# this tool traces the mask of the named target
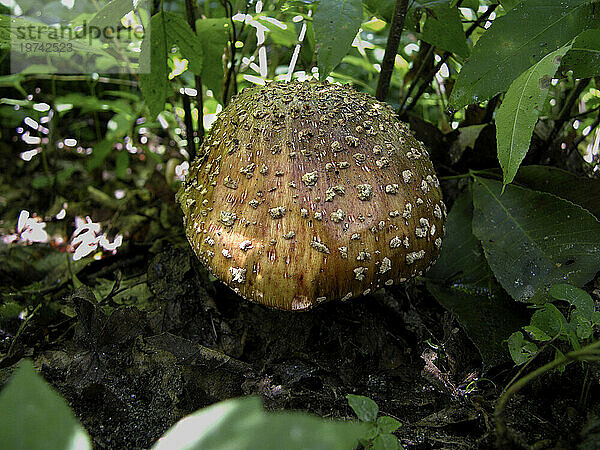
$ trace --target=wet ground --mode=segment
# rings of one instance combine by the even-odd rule
[[[250,394],[261,396],[268,410],[301,410],[332,418],[354,418],[344,395],[351,393],[369,396],[379,404],[381,412],[397,418],[404,424],[397,434],[405,448],[491,448],[497,443],[492,412],[499,393],[516,372],[510,364],[483,372],[479,354],[450,315],[433,300],[418,280],[345,303],[332,302],[305,313],[280,312],[244,301],[219,282],[211,280],[181,237],[149,247],[132,245],[116,255],[91,264],[78,274],[83,286],[65,296],[55,295],[48,311],[38,313],[13,345],[11,356],[1,361],[0,381],[6,380],[19,358],[32,357],[46,379],[66,397],[98,448],[147,448],[182,416],[220,400]],[[505,448],[598,448],[600,440],[599,366],[572,364],[564,374],[555,373],[541,378],[510,401],[505,416],[510,432]],[[7,329],[3,346],[10,345],[12,337]],[[98,299],[102,284],[113,283]],[[84,285],[95,287],[96,294]]]

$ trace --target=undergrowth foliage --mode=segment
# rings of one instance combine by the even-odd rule
[[[181,235],[180,222],[171,200],[216,116],[243,87],[275,81],[319,79],[348,84],[388,102],[428,148],[442,184],[449,211],[446,234],[437,263],[422,277],[429,293],[455,317],[480,354],[485,370],[508,364],[521,370],[499,401],[496,417],[500,436],[505,432],[501,413],[508,398],[535,377],[598,356],[598,275],[600,256],[600,0],[386,0],[256,1],[132,0],[47,2],[42,5],[16,0],[0,14],[0,109],[2,154],[11,155],[0,163],[0,333],[0,368],[11,367],[38,348],[49,332],[59,343],[82,314],[76,305],[51,300],[68,298],[94,262]],[[298,413],[265,413],[258,398],[246,398],[213,405],[179,422],[155,446],[161,448],[185,435],[191,448],[223,448],[251,427],[261,428],[256,441],[241,441],[247,448],[303,447],[351,448],[358,440],[367,448],[395,448],[400,423],[389,416],[378,416],[378,404],[366,397],[348,395],[347,400],[361,422],[333,422]],[[65,403],[24,360],[0,395],[0,410],[13,412],[0,420],[0,442],[28,443],[27,448],[43,448],[52,440],[64,448],[89,446],[89,438]],[[90,277],[88,309],[104,321],[94,332],[100,336],[106,322],[118,330],[121,307],[148,312],[153,294],[146,273],[123,277],[119,269]],[[72,41],[69,55],[57,51],[70,43],[47,28],[36,36],[34,47],[19,32],[27,28],[40,29],[40,16],[56,23],[111,29],[139,27],[145,31],[126,45],[109,45],[111,40]],[[40,319],[44,330],[30,348],[22,343],[30,325]],[[48,432],[41,437],[20,426],[24,422],[41,424]],[[401,33],[398,46],[388,45],[394,30]],[[25,57],[38,57],[25,68],[15,65]],[[133,338],[137,328],[127,322],[126,338]],[[82,70],[93,62],[94,73]]]

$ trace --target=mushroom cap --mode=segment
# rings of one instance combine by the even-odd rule
[[[357,92],[350,87],[312,81],[308,82],[273,83],[244,90],[222,111],[203,144],[178,194],[178,199],[183,211],[187,237],[197,256],[217,278],[248,300],[285,310],[306,310],[321,302],[337,299],[344,300],[421,275],[437,258],[443,234],[446,210],[432,164],[422,143],[416,140],[390,107],[367,94]]]

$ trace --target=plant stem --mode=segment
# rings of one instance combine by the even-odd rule
[[[193,160],[196,154],[195,144],[194,139],[194,131],[191,113],[191,107],[190,98],[184,91],[181,95],[182,99],[182,105],[184,113],[185,134],[187,143],[186,146],[190,160]]]
[[[233,17],[233,8],[229,0],[221,0],[226,12],[230,19],[231,28],[230,43],[230,65],[228,69],[223,91],[223,106],[227,105],[230,98],[234,95],[236,90],[235,79],[235,63],[236,49],[235,44],[237,40],[236,27]],[[231,86],[233,82],[233,91],[230,96]]]
[[[553,128],[548,138],[542,148],[548,149],[554,142],[561,131],[565,123],[570,120],[570,113],[575,103],[590,81],[591,80],[588,78],[578,80],[573,88],[569,93],[554,124]]]
[[[429,47],[426,54],[423,59],[415,76],[413,81],[410,85],[408,90],[405,95],[400,106],[399,111],[402,111],[405,107],[407,102],[418,83],[418,81],[421,77],[425,68],[433,55],[435,47],[431,45],[427,44]]]
[[[428,89],[431,82],[437,73],[452,54],[451,52],[445,52],[441,57],[441,59],[431,71],[424,78],[417,93],[408,105],[403,104],[402,108],[398,110],[398,115],[403,116],[408,111],[412,109],[416,104],[418,100],[425,92]],[[481,23],[486,21],[498,6],[498,4],[494,4],[489,6],[485,13],[482,14],[465,32],[465,36],[468,37],[474,32]],[[406,98],[405,103],[409,100]],[[417,81],[416,78],[414,84]],[[412,91],[412,84],[411,89]]]
[[[562,357],[558,358],[531,372],[518,380],[504,392],[497,402],[494,412],[494,417],[496,425],[497,436],[502,437],[506,436],[507,430],[504,420],[504,411],[506,404],[511,397],[532,381],[542,375],[551,370],[564,364],[579,360],[584,360],[588,358],[594,359],[600,355],[600,341],[597,341],[576,351],[569,352]]]
[[[408,0],[396,0],[394,12],[391,24],[380,74],[376,91],[376,98],[381,101],[385,101],[388,94],[390,82],[394,67],[395,59],[397,54],[401,36],[404,25],[406,13],[408,6]]]
[[[571,155],[573,151],[577,151],[577,154],[581,157],[583,156],[577,150],[578,147],[586,138],[588,136],[600,125],[600,110],[597,117],[590,127],[590,132],[586,135],[581,134],[575,139],[569,147],[567,151],[567,156]]]
[[[189,97],[187,101],[190,114],[189,121],[187,117],[189,111],[185,110],[186,116],[185,120],[186,128],[187,147],[190,159],[194,159],[196,155],[195,137],[199,137],[199,145],[201,145],[204,138],[203,111],[203,93],[202,80],[200,74],[195,74],[194,78],[195,82],[196,96],[196,101],[198,113],[198,123],[197,130],[194,132],[191,116],[191,108],[189,104]],[[195,4],[195,0],[185,0],[187,22],[194,33],[196,33],[196,22],[197,14]],[[188,97],[184,91],[183,98]],[[184,110],[185,108],[185,99],[184,101]]]

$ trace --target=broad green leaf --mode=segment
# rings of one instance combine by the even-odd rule
[[[513,8],[516,4],[520,3],[520,0],[500,0],[500,3],[506,12]]]
[[[313,25],[316,44],[317,59],[320,80],[325,80],[348,52],[358,32],[363,19],[363,9],[361,0],[321,0],[318,6],[313,19]]]
[[[167,62],[168,42],[165,19],[163,11],[153,15],[150,21],[150,33],[145,35],[141,45],[139,82],[142,93],[150,112],[150,117],[154,118],[164,109],[164,105],[168,94],[169,85],[168,78],[169,71]]]
[[[400,443],[396,437],[392,434],[387,433],[385,434],[381,434],[373,440],[373,450],[396,450],[400,448]]]
[[[563,46],[587,28],[598,27],[600,13],[596,5],[591,5],[589,0],[566,0],[562,1],[530,0],[519,3],[505,15],[495,19],[492,25],[481,37],[473,48],[469,59],[462,68],[452,92],[450,100],[451,107],[459,109],[468,104],[486,100],[501,92],[505,92],[518,76],[546,56]]]
[[[125,179],[127,174],[127,170],[129,167],[129,157],[128,152],[122,151],[118,153],[115,164],[115,171],[117,178],[121,179]]]
[[[467,46],[466,37],[463,28],[459,11],[457,7],[450,7],[447,5],[440,5],[432,10],[427,16],[423,29],[422,35],[422,39],[430,44],[445,50],[455,53],[464,58],[469,57],[469,47]]]
[[[531,319],[531,325],[536,328],[537,328],[552,338],[565,333],[567,329],[567,325],[565,317],[562,314],[551,302],[545,304],[539,309],[534,312]]]
[[[439,259],[427,274],[427,288],[440,304],[455,315],[458,321],[481,354],[485,367],[492,367],[508,360],[509,355],[503,341],[513,332],[521,328],[529,319],[523,308],[512,300],[493,278],[479,241],[472,233],[473,208],[471,190],[466,190],[456,200],[448,216],[446,236],[443,241]]]
[[[91,158],[87,161],[87,169],[90,171],[97,168],[101,166],[104,161],[110,153],[113,147],[113,143],[111,139],[104,139],[94,146],[92,150],[92,154]]]
[[[458,196],[448,216],[446,225],[447,229],[442,244],[440,255],[436,263],[425,275],[429,280],[466,293],[489,295],[489,288],[491,276],[491,272],[488,265],[479,240],[472,234],[472,221],[473,213],[472,192],[468,188]]]
[[[402,426],[401,422],[394,418],[389,416],[382,416],[377,419],[376,423],[379,429],[383,433],[393,433]]]
[[[427,281],[427,289],[441,305],[453,314],[469,338],[477,348],[482,358],[484,367],[488,368],[493,367],[508,361],[509,355],[503,342],[511,333],[525,325],[528,319],[527,310],[510,298],[496,283],[492,284],[493,295],[480,294],[475,291],[463,292]]]
[[[182,419],[157,441],[153,450],[187,449],[218,450],[224,449],[233,450],[260,449],[266,450],[287,449],[348,449],[355,448],[358,439],[365,430],[364,424],[352,422],[336,422],[303,413],[265,413],[259,399],[255,397],[246,397],[221,402],[200,410]]]
[[[517,301],[529,301],[537,291],[544,293],[551,285],[565,282],[579,286],[591,280],[600,268],[600,222],[590,213],[579,206],[550,194],[543,193],[511,185],[506,186],[502,194],[502,184],[496,181],[477,177],[474,186],[474,201],[473,232],[481,241],[489,264],[496,278],[508,293]]]
[[[229,40],[229,35],[228,31],[230,26],[228,18],[217,18],[215,19],[200,19],[196,21],[196,32],[202,45],[204,54],[204,62],[202,72],[202,80],[204,85],[212,91],[217,100],[222,101],[223,77],[224,79],[223,56],[225,47]]]
[[[184,18],[177,14],[169,12],[163,12],[169,46],[173,45],[177,46],[183,55],[189,62],[189,67],[195,74],[201,74],[203,67],[203,49],[200,40],[190,27]]]
[[[560,58],[568,51],[569,45],[547,55],[518,77],[510,86],[496,115],[496,130],[498,158],[504,173],[504,184],[511,183],[530,146],[531,137],[541,109],[549,92],[550,83],[560,64]]]
[[[592,324],[590,317],[587,317],[580,313],[576,309],[571,316],[570,326],[575,329],[575,333],[578,339],[581,340],[587,339],[591,337],[593,333],[593,329]]]
[[[447,7],[451,4],[449,0],[409,0],[407,15],[405,22],[405,27],[410,29],[409,23],[415,24],[423,11],[432,10],[438,7]],[[396,0],[363,0],[363,4],[368,13],[382,19],[391,24],[391,22],[395,6]]]
[[[552,339],[552,336],[550,336],[543,331],[537,327],[533,325],[529,325],[523,327],[524,330],[531,334],[532,338],[538,341],[542,341],[543,342],[548,341]]]
[[[563,59],[561,67],[563,71],[569,70],[573,70],[574,77],[579,78],[595,77],[600,75],[600,28],[597,28],[585,31],[576,38],[570,50]]]
[[[30,360],[23,360],[13,375],[11,380],[0,393],[0,409],[3,413],[0,422],[0,441],[3,448],[16,450],[75,449],[91,449],[91,444],[88,436],[75,417],[65,400],[50,387],[41,376],[37,374]]]
[[[550,193],[570,201],[586,209],[600,219],[600,180],[586,177],[580,177],[570,172],[558,168],[547,166],[533,166],[524,166],[519,169],[514,182],[521,184],[532,189]]]
[[[131,0],[112,0],[99,10],[92,18],[89,23],[89,27],[96,27],[100,28],[108,26],[115,26],[120,24],[120,21],[123,16],[140,6],[145,0],[141,0],[136,4]]]
[[[517,331],[510,336],[508,340],[508,348],[511,356],[516,365],[521,365],[525,363],[531,359],[531,357],[539,350],[535,344],[524,339],[523,332]]]
[[[579,313],[588,318],[591,319],[595,309],[594,302],[590,295],[585,291],[572,285],[563,283],[552,286],[549,291],[551,296],[556,299],[566,301],[575,307]]]
[[[371,422],[375,421],[379,411],[378,405],[371,399],[367,397],[359,395],[347,394],[346,397],[349,405],[353,410],[359,419],[364,422]]]

